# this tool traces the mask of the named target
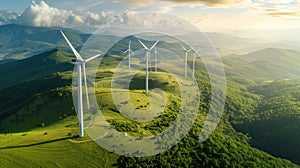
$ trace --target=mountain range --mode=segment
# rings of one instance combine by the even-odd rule
[[[27,58],[40,53],[54,49],[58,48],[67,50],[65,42],[58,30],[63,30],[66,34],[72,38],[72,43],[79,49],[84,43],[91,35],[90,33],[85,33],[78,30],[55,27],[50,28],[48,27],[41,27],[25,26],[13,24],[9,24],[0,26],[0,36],[2,40],[0,42],[0,64],[4,60],[8,61],[11,59],[20,59]],[[206,34],[210,40],[219,52],[221,56],[226,56],[231,55],[236,53],[245,54],[253,52],[257,50],[268,48],[275,48],[279,46],[283,46],[284,48],[291,49],[298,51],[298,47],[290,43],[274,42],[276,43],[268,43],[260,39],[250,38],[242,38],[224,34],[207,32]],[[194,36],[193,33],[189,33],[184,36],[193,39]],[[109,35],[104,38],[112,39],[117,38],[113,36]],[[194,39],[202,41],[206,39]]]

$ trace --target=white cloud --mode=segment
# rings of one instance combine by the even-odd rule
[[[162,12],[161,13],[153,12],[142,12],[132,11],[128,11],[123,14],[117,16],[116,18],[112,23],[112,25],[116,25],[132,27],[138,27],[148,29],[157,29],[155,30],[162,29],[170,29],[172,28],[175,32],[176,29],[185,28],[187,23],[186,22],[182,20],[177,18],[176,16],[168,15]]]
[[[9,23],[15,22],[18,16],[18,14],[10,11],[0,11],[0,25],[4,24]]]
[[[253,0],[255,3],[255,1],[259,3],[266,4],[281,5],[285,5],[292,4],[296,2],[296,0]]]
[[[125,2],[133,4],[139,6],[149,6],[151,3],[149,1],[141,0],[114,0],[114,2]]]
[[[37,4],[34,0],[31,5],[25,9],[25,10],[21,16],[19,17],[18,22],[22,24],[36,26],[48,26],[48,27],[52,26],[56,26],[73,25],[81,24],[85,21],[79,16],[75,15],[72,11],[62,10],[48,6],[43,0],[38,3]]]
[[[150,2],[150,0],[144,0],[140,2],[148,2],[152,5],[146,7],[142,6],[127,9],[121,8],[115,9],[116,4],[127,1],[133,4],[137,2],[137,0],[114,0],[109,2],[114,5],[114,9],[110,8],[106,1],[99,1],[92,3],[90,2],[86,5],[82,5],[82,10],[71,9],[65,10],[50,6],[43,1],[37,2],[33,2],[19,17],[16,14],[12,15],[12,19],[1,19],[1,11],[0,14],[0,24],[17,23],[25,25],[38,26],[45,26],[50,27],[54,26],[65,27],[83,27],[87,26],[96,27],[101,27],[108,24],[123,26],[142,27],[168,28],[172,27],[174,30],[178,30],[183,27],[187,27],[182,23],[178,22],[175,18],[163,16],[163,13],[171,12],[177,14],[182,15],[196,25],[205,30],[232,29],[241,29],[270,27],[276,25],[285,27],[289,24],[299,26],[299,21],[289,21],[289,19],[299,18],[299,7],[294,9],[297,0],[271,0],[267,1],[257,0],[225,0],[228,1],[236,1],[241,3],[231,6],[213,7],[206,7],[201,4],[182,3],[185,2],[196,2],[196,0],[188,0],[178,4],[178,0],[158,0]],[[292,8],[284,9],[279,9],[266,5],[266,3],[270,4],[272,2],[278,6],[285,5],[290,5]],[[98,10],[94,10],[94,12],[86,11],[84,7],[99,6],[101,3],[101,8]],[[137,11],[146,11],[144,10],[162,12],[154,14],[150,12],[142,14],[137,14]],[[216,0],[213,2],[226,2],[222,0]],[[129,10],[123,13],[125,9]],[[5,18],[9,18],[10,14]],[[202,2],[203,0],[198,1]]]
[[[270,14],[268,14],[263,10],[249,9],[237,15],[235,14],[225,16],[221,14],[211,14],[198,16],[189,20],[201,29],[208,32],[215,31],[241,30],[260,29],[287,29],[295,27],[300,27],[300,22],[297,20],[288,20],[281,17],[275,17]],[[282,12],[281,15],[285,15]]]
[[[47,26],[45,27],[58,26],[65,27],[80,26],[84,25],[89,26],[96,26],[104,24],[111,21],[110,20],[111,18],[107,16],[108,15],[104,12],[100,13],[100,14],[89,12],[84,13],[79,15],[80,14],[76,14],[72,11],[66,10],[62,10],[55,8],[51,7],[43,1],[37,2],[33,1],[31,5],[25,9],[25,10],[20,17],[19,17],[17,22],[21,24],[35,26]]]
[[[300,9],[299,0],[252,0],[251,3],[254,6],[259,10],[263,10],[266,12],[264,13],[273,17],[280,17],[288,19],[298,19],[300,15],[299,14]]]
[[[175,4],[189,5],[192,4],[200,4],[210,6],[223,6],[232,5],[241,2],[245,0],[156,0],[156,4],[159,1],[165,2],[169,2]],[[126,2],[137,5],[142,6],[142,5],[145,6],[150,5],[149,1],[141,0],[114,0],[117,1],[122,2]]]

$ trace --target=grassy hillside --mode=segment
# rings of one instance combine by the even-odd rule
[[[70,62],[70,58],[67,53],[57,50],[41,54],[24,60],[3,64],[2,68],[5,73],[1,73],[1,78],[6,79],[8,85],[2,85],[0,109],[0,161],[3,167],[73,167],[79,164],[84,165],[80,167],[111,167],[116,164],[119,156],[111,153],[103,149],[88,138],[78,138],[78,122],[72,99],[72,93],[71,82],[73,65]]]
[[[205,116],[205,111],[200,110],[197,120],[192,129],[190,130],[188,135],[178,144],[173,147],[173,148],[155,156],[139,158],[134,158],[121,156],[118,160],[118,165],[122,167],[240,167],[248,167],[246,166],[255,167],[296,167],[296,165],[292,164],[288,161],[273,157],[266,153],[253,148],[248,143],[248,138],[244,135],[237,133],[225,119],[220,123],[218,128],[213,135],[213,136],[203,143],[199,143],[198,139]],[[142,136],[141,132],[146,131],[148,135],[147,126],[153,122],[141,124],[134,122],[130,122],[122,117],[116,109],[111,109],[111,106],[103,104],[102,108],[105,112],[104,114],[112,125],[118,130],[122,132],[126,132],[132,135],[137,135]],[[150,128],[156,130],[156,132],[160,132],[164,130],[159,128],[167,128],[169,125],[166,119],[170,119],[174,118],[174,113],[166,111],[163,118],[160,122],[155,121]],[[99,96],[99,101],[101,100],[108,99],[103,94],[107,95],[107,89],[105,93],[98,92]],[[163,80],[166,74],[161,73],[159,81]],[[155,79],[155,74],[151,74],[151,80]],[[102,78],[102,80],[108,79],[107,78]],[[202,100],[207,99],[207,97],[203,98]],[[168,90],[171,88],[167,88],[164,90]],[[134,78],[133,82],[137,80]]]
[[[71,64],[72,57],[67,54],[67,53],[60,50],[55,49],[32,57],[27,59],[1,64],[0,69],[0,81],[1,79],[0,90],[1,90],[9,86],[13,86],[19,83],[32,80],[46,76],[57,72],[72,71],[74,66]]]
[[[60,89],[56,89],[40,94],[34,96],[32,101],[28,102],[25,106],[12,115],[1,120],[0,125],[1,129],[0,134],[0,161],[3,167],[73,167],[81,164],[81,167],[111,167],[116,164],[119,156],[111,153],[103,149],[88,138],[77,138],[78,132],[77,121],[77,117],[73,107],[71,95],[69,88],[62,88]]]
[[[49,90],[61,87],[69,86],[71,81],[70,76],[71,78],[71,74],[65,74],[55,73],[55,74],[35,79],[27,82],[23,82],[14,86],[6,88],[7,89],[2,90],[2,93],[0,97],[1,102],[0,107],[2,109],[0,112],[0,119],[4,117],[8,116],[21,108],[25,105],[29,103],[36,95],[49,91]]]
[[[259,69],[251,64],[239,65],[235,58],[226,60],[226,65],[229,75],[227,100],[224,115],[217,129],[207,141],[200,143],[198,138],[207,113],[211,98],[209,77],[202,62],[197,61],[196,75],[201,95],[197,119],[189,133],[174,147],[160,154],[151,157],[135,158],[116,155],[100,147],[87,136],[83,138],[78,138],[77,118],[72,101],[71,81],[73,65],[70,64],[70,55],[59,50],[55,50],[23,60],[0,64],[0,78],[5,83],[1,83],[0,110],[0,161],[6,167],[37,166],[56,167],[73,167],[80,164],[84,167],[109,167],[113,166],[120,167],[298,167],[287,160],[277,158],[258,149],[263,149],[278,157],[290,159],[297,163],[294,158],[284,154],[283,150],[278,150],[279,154],[270,151],[266,140],[271,136],[283,135],[284,131],[275,126],[278,130],[275,134],[271,128],[263,131],[271,131],[268,136],[261,135],[257,137],[251,132],[258,128],[256,122],[270,121],[269,109],[273,108],[274,118],[274,123],[278,122],[277,117],[284,117],[297,114],[299,97],[297,92],[285,95],[296,88],[296,85],[268,85],[256,86],[256,79],[251,71],[250,76],[242,76],[252,69],[262,73],[264,69]],[[135,137],[145,136],[144,132],[149,136],[158,134],[170,126],[177,116],[180,103],[179,87],[175,79],[166,72],[160,70],[156,73],[150,72],[150,90],[157,87],[165,91],[167,99],[167,106],[160,116],[149,122],[136,122],[124,117],[118,110],[112,100],[111,91],[111,81],[115,66],[124,58],[117,55],[109,54],[104,57],[97,74],[95,85],[97,101],[107,121],[119,132],[125,132]],[[130,83],[130,98],[135,108],[146,109],[150,107],[149,98],[144,92],[144,71],[139,71]],[[295,107],[294,111],[279,109],[275,102],[284,102],[288,101],[282,105]],[[268,93],[275,88],[289,88],[290,90]],[[298,127],[294,125],[288,125],[296,129],[290,129],[294,135]],[[127,75],[120,76],[121,82],[127,80]],[[132,60],[140,66],[144,61]],[[296,142],[297,137],[289,133],[288,138],[294,137]],[[249,133],[250,137],[235,130]],[[280,123],[284,124],[286,118],[281,118]],[[262,74],[259,79],[266,78]],[[263,116],[258,113],[264,111]],[[253,148],[252,145],[259,148]],[[298,156],[291,153],[292,156]],[[164,43],[160,45],[168,45]]]

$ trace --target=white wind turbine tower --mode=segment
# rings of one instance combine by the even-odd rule
[[[193,58],[193,67],[192,78],[195,79],[195,63],[197,52],[201,51],[199,50],[201,49],[196,50],[192,49],[194,53]]]
[[[193,60],[193,65],[192,78],[195,79],[195,62],[196,56],[196,52],[197,51],[193,50],[194,51]]]
[[[155,46],[154,50],[155,58],[155,72],[157,72],[157,60],[158,62],[157,56],[158,52],[157,54],[157,48]]]
[[[71,49],[74,54],[76,58],[76,62],[73,62],[71,63],[77,65],[77,78],[78,96],[78,111],[79,129],[79,137],[83,137],[84,135],[83,115],[83,109],[82,83],[82,70],[83,72],[84,82],[86,94],[87,104],[88,109],[90,108],[89,103],[88,90],[87,86],[86,73],[86,63],[100,56],[100,54],[94,56],[85,60],[82,58],[72,45],[68,39],[62,31],[60,31],[60,32]]]
[[[185,78],[187,78],[187,69],[188,63],[187,65],[188,54],[192,49],[193,48],[187,49],[182,45],[180,43],[180,45],[183,49],[185,53]]]
[[[129,63],[128,67],[130,72],[131,70],[131,55],[132,57],[134,53],[131,49],[131,40],[129,40],[129,45],[127,50],[125,51],[124,52],[124,53],[128,53],[128,65]]]
[[[141,41],[138,39],[139,43],[143,46],[146,52],[145,56],[146,58],[146,87],[145,85],[146,89],[146,94],[148,94],[148,79],[149,79],[148,77],[149,73],[148,68],[149,70],[149,59],[151,50],[157,45],[159,41],[156,41],[150,49]]]

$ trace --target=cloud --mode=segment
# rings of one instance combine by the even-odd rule
[[[123,14],[117,16],[115,20],[110,24],[113,25],[119,26],[138,27],[142,27],[148,29],[154,29],[159,30],[157,29],[173,28],[175,32],[176,27],[178,29],[186,27],[187,23],[186,24],[183,20],[179,20],[177,17],[164,14],[163,12],[159,13],[151,12],[142,12],[132,11],[128,11]]]
[[[221,6],[235,3],[241,1],[239,0],[160,0],[162,1],[166,1],[179,4],[203,4],[209,6]]]
[[[21,24],[36,26],[48,26],[46,27],[54,26],[75,25],[84,23],[81,17],[74,14],[72,11],[62,10],[48,6],[44,1],[41,1],[37,4],[34,0],[31,5],[25,9],[25,10],[19,18],[18,21]]]
[[[162,13],[171,11],[176,12],[183,9],[187,4],[187,6],[183,11],[189,14],[186,18],[196,25],[208,30],[213,29],[229,29],[240,28],[257,27],[270,26],[266,24],[266,18],[271,20],[274,22],[283,21],[279,18],[288,19],[300,17],[300,8],[295,8],[290,4],[294,0],[288,0],[289,4],[281,0],[276,1],[277,6],[290,5],[291,7],[287,9],[277,8],[263,4],[261,4],[265,1],[259,0],[177,0],[148,0],[114,0],[109,3],[114,6],[114,12],[102,8],[102,12],[92,12],[84,10],[76,11],[75,9],[69,10],[58,9],[50,6],[43,1],[37,2],[33,1],[31,5],[26,8],[23,13],[19,16],[15,14],[2,14],[11,19],[1,19],[1,11],[0,14],[0,24],[17,23],[25,25],[50,27],[54,26],[63,27],[83,27],[87,26],[96,27],[104,27],[108,24],[114,24],[122,26],[132,26],[149,27],[153,26],[162,28],[167,27],[185,27],[175,19],[164,17]],[[125,13],[119,9],[115,9],[116,6],[124,6],[124,4],[115,4],[124,1],[134,4],[139,4],[140,7],[129,8]],[[141,14],[137,14],[137,11],[143,11],[147,9],[149,12],[149,10],[162,12],[154,15]],[[88,3],[88,5],[81,5],[84,7],[98,5],[106,2]],[[204,7],[203,4],[207,4],[207,6],[221,6],[221,8]],[[196,9],[191,9],[189,8],[194,5]],[[238,4],[231,4],[234,2],[241,2]],[[272,2],[276,0],[269,0],[268,3]],[[142,6],[144,5],[148,5],[150,2],[151,6]],[[235,12],[227,12],[232,9]],[[196,11],[191,13],[190,15],[190,10]],[[198,9],[203,11],[197,12]],[[275,20],[270,19],[272,16]],[[135,5],[127,5],[131,7]],[[218,12],[214,10],[218,8]]]
[[[15,22],[17,20],[18,14],[10,11],[0,11],[0,25],[4,24],[9,23]]]
[[[103,12],[99,14],[91,12],[87,12],[79,15],[74,13],[73,11],[63,10],[51,7],[43,1],[38,2],[37,4],[34,0],[31,5],[24,10],[24,11],[19,18],[18,17],[17,23],[25,25],[38,26],[43,26],[47,27],[58,26],[65,27],[80,26],[84,25],[89,26],[95,26],[104,24],[111,21],[110,20],[111,18],[107,16],[108,15],[104,12]]]
[[[190,22],[194,24],[202,30],[209,32],[215,31],[220,32],[220,31],[227,32],[232,32],[232,30],[238,30],[238,32],[241,30],[248,30],[267,29],[271,30],[276,29],[287,29],[291,28],[300,27],[299,19],[294,19],[290,17],[299,17],[294,13],[287,12],[282,14],[281,10],[276,10],[258,9],[250,8],[238,14],[223,15],[223,13],[207,14],[200,15],[190,19]],[[254,36],[256,34],[250,34]]]
[[[243,1],[245,0],[156,0],[159,1],[168,2],[182,5],[189,4],[201,4],[209,6],[220,6],[232,4],[238,3]],[[134,4],[142,3],[143,1],[144,5],[146,5],[150,3],[148,1],[140,0],[119,0],[117,1],[128,2]]]
[[[136,27],[136,26],[150,28],[163,28],[173,26],[175,27],[184,26],[174,18],[167,17],[162,13],[173,10],[170,6],[164,7],[160,7],[161,12],[159,13],[131,11],[129,10],[121,14],[118,14],[110,12],[106,12],[96,13],[88,11],[77,14],[70,10],[61,10],[50,6],[43,1],[37,2],[33,1],[31,5],[27,8],[24,11],[18,18],[16,22],[20,24],[34,26],[39,26],[50,27],[54,26],[63,27],[74,27],[78,26],[82,27],[86,26],[99,27],[104,27],[110,25]]]
[[[297,2],[297,0],[252,0],[252,2],[257,3],[264,5],[268,5],[268,6],[272,5],[270,6],[286,5],[296,4]]]
[[[252,0],[251,3],[254,6],[259,10],[263,10],[265,14],[274,17],[291,18],[295,18],[300,16],[299,14],[300,10],[299,5],[299,0]]]
[[[289,17],[287,18],[299,17],[300,15],[299,13],[300,11],[287,11],[275,9],[267,9],[265,10],[268,15],[275,17]]]
[[[149,1],[141,0],[114,0],[114,2],[125,2],[133,4],[139,6],[149,6],[151,3]]]

